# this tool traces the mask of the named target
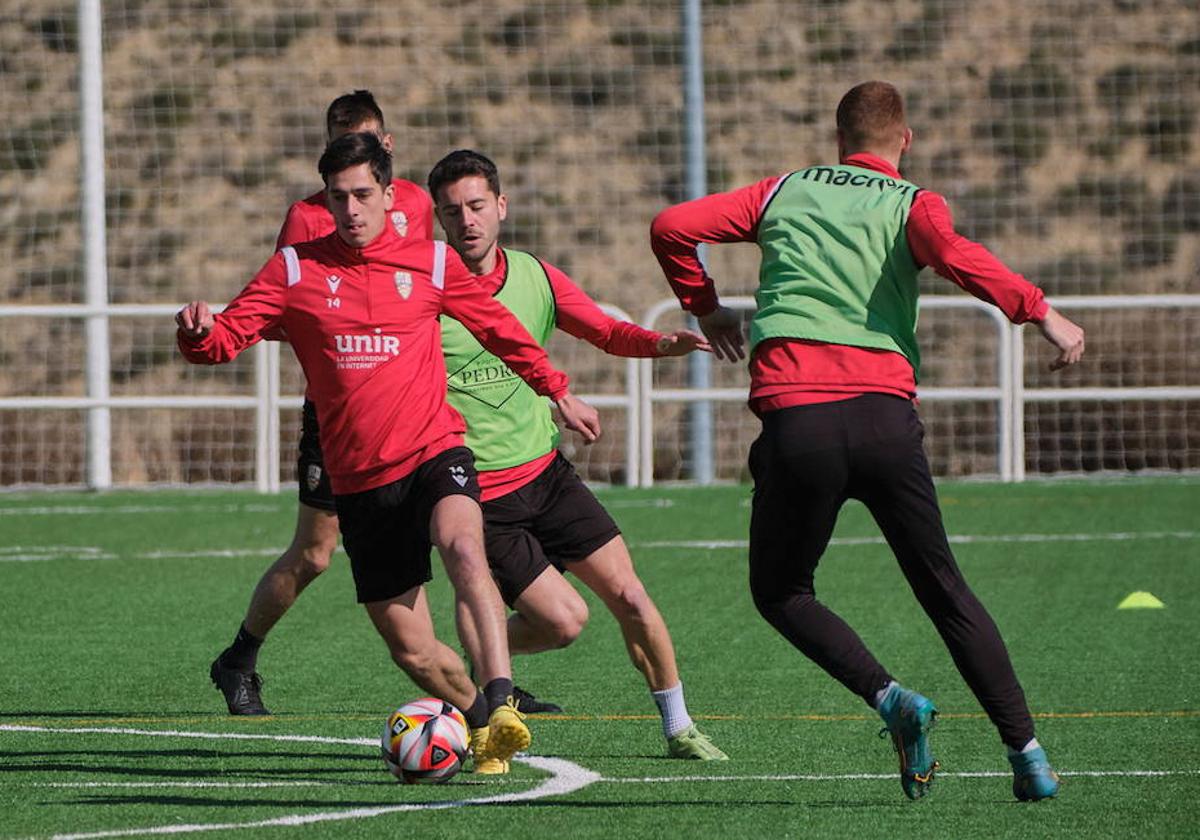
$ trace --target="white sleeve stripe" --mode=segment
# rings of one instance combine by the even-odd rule
[[[760,215],[770,203],[791,173],[787,175],[780,176],[763,201],[759,209]]]
[[[287,283],[288,287],[292,287],[300,282],[301,276],[300,267],[297,255],[293,247],[289,246],[285,246],[281,251],[285,259],[287,270]]]
[[[446,253],[446,242],[441,240],[434,240],[435,247],[432,280],[434,287],[440,290],[444,288],[444,280]]]

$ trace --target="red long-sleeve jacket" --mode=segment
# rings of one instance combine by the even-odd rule
[[[750,404],[759,413],[793,405],[842,399],[871,391],[912,398],[917,390],[911,365],[902,355],[889,351],[793,339],[773,339],[758,345],[750,361]],[[778,175],[728,193],[713,195],[667,208],[653,221],[650,244],[670,284],[685,309],[700,317],[719,306],[714,284],[697,257],[696,246],[703,242],[755,242],[762,214],[782,179]],[[998,306],[1014,323],[1042,320],[1048,308],[1040,289],[1012,271],[981,245],[956,233],[946,199],[934,192],[922,189],[913,201],[906,227],[909,248],[918,266],[929,266],[973,295]],[[843,159],[842,163],[875,170],[894,178],[901,177],[890,161],[862,152]]]
[[[545,353],[510,312],[489,295],[444,242],[401,239],[390,226],[361,250],[347,245],[337,233],[278,251],[223,311],[209,334],[196,341],[180,331],[177,344],[190,362],[214,364],[228,362],[271,330],[282,326],[304,370],[310,397],[316,405],[322,448],[334,492],[340,495],[364,491],[399,479],[436,454],[462,442],[463,420],[446,402],[446,375],[437,318],[443,312],[460,321],[539,393],[557,400],[567,392],[568,377],[552,367]]]

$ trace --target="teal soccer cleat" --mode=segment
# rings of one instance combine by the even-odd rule
[[[886,726],[880,733],[880,737],[884,737],[884,733],[890,733],[894,747],[899,756],[902,789],[908,798],[915,800],[927,794],[939,765],[933,756],[930,748],[928,734],[935,722],[937,710],[930,700],[916,692],[902,688],[894,683],[880,704],[878,711]]]
[[[1054,797],[1059,789],[1059,778],[1050,766],[1045,752],[1040,746],[1030,751],[1009,756],[1009,761],[1013,769],[1013,794],[1019,801],[1036,801]]]

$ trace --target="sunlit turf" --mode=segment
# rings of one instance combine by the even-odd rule
[[[588,593],[591,620],[582,637],[569,649],[515,660],[517,683],[564,705],[565,715],[531,718],[534,756],[569,760],[586,782],[569,794],[538,794],[552,775],[519,763],[509,777],[485,779],[462,773],[444,787],[400,787],[387,775],[373,745],[389,710],[421,694],[392,664],[354,596],[345,556],[307,592],[265,645],[259,662],[270,719],[230,719],[207,677],[208,662],[234,635],[254,582],[291,536],[294,500],[239,492],[0,495],[0,839],[133,831],[187,825],[243,836],[585,837],[1195,837],[1200,831],[1200,706],[1195,675],[1200,662],[1200,482],[1183,479],[939,486],[959,564],[1004,634],[1045,745],[1065,780],[1058,800],[1026,806],[1013,801],[1003,748],[914,599],[865,509],[849,504],[817,578],[819,596],[851,622],[896,677],[934,698],[943,713],[933,737],[942,772],[929,799],[912,804],[901,795],[889,742],[876,737],[880,724],[869,709],[785,644],[755,613],[746,586],[747,487],[600,490],[630,541],[639,570],[672,630],[691,712],[733,760],[719,765],[667,761],[655,708],[626,655],[614,621]],[[454,639],[448,587],[439,567],[430,591],[439,633]],[[398,806],[459,802],[524,793],[537,798],[434,810],[395,810]],[[1132,591],[1150,591],[1166,604],[1162,610],[1117,610],[1117,604]]]

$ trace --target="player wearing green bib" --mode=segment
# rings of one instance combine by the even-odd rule
[[[687,711],[669,631],[636,573],[618,527],[557,449],[559,435],[548,405],[455,321],[443,318],[443,346],[448,378],[448,399],[467,421],[467,444],[475,453],[484,514],[486,552],[503,599],[514,611],[508,622],[509,647],[514,653],[533,653],[567,646],[579,635],[588,617],[587,605],[562,574],[568,569],[597,594],[618,621],[633,665],[643,674],[661,714],[670,757],[707,760],[727,758],[694,724]],[[442,158],[427,179],[437,215],[450,243],[482,285],[510,310],[540,344],[559,328],[611,354],[630,357],[675,356],[709,348],[701,335],[685,330],[666,335],[609,317],[561,271],[529,254],[497,246],[507,204],[494,163],[479,153],[461,150]],[[460,636],[474,659],[469,621],[460,614]],[[504,772],[485,762],[478,771]],[[473,744],[486,733],[472,733]]]
[[[690,201],[661,212],[652,225],[652,247],[682,305],[696,315],[718,358],[743,359],[740,317],[719,304],[713,283],[695,254],[699,242],[756,241],[762,253],[756,311],[750,326],[750,406],[762,420],[762,432],[748,455],[754,486],[749,545],[750,586],[758,612],[789,642],[879,712],[898,752],[903,792],[914,799],[927,795],[937,767],[927,736],[938,712],[931,700],[899,684],[846,622],[815,597],[815,571],[846,499],[860,499],[877,521],[916,597],[944,640],[959,671],[998,731],[1013,769],[1013,792],[1021,801],[1055,797],[1060,783],[1034,733],[1033,720],[1000,632],[963,577],[951,552],[922,442],[924,431],[913,405],[920,366],[916,338],[918,270],[926,266],[1001,309],[1013,323],[1034,322],[1058,352],[1052,370],[1079,362],[1084,349],[1084,331],[1046,304],[1042,292],[979,245],[955,232],[945,199],[902,179],[897,166],[913,140],[899,91],[885,82],[866,82],[850,90],[837,106],[838,165],[813,166],[727,193]]]

